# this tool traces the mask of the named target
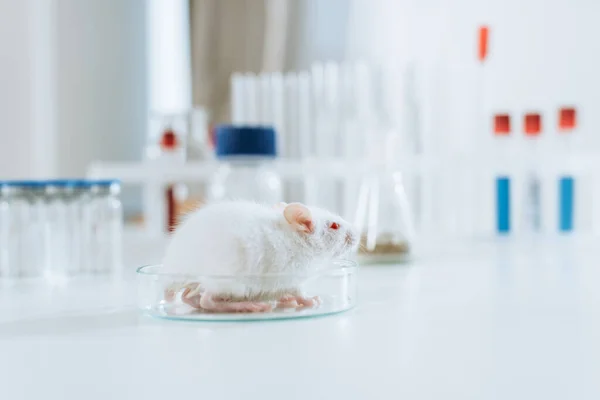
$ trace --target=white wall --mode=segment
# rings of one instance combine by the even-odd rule
[[[129,160],[140,159],[147,125],[146,6],[144,0],[22,0],[0,0],[0,123],[0,178],[61,175],[66,176],[82,176],[89,162],[96,159],[111,160]],[[48,143],[54,144],[57,150],[54,157],[41,158],[38,148],[49,148]],[[45,73],[51,73],[53,86],[41,79]],[[54,107],[54,118],[45,111],[46,107]],[[49,40],[44,41],[44,29],[48,29]],[[40,5],[46,5],[46,14],[40,13]],[[44,129],[43,123],[55,124]],[[53,48],[53,52],[46,51],[48,45]],[[53,132],[57,136],[48,141]],[[40,28],[40,21],[47,23]],[[36,148],[36,143],[44,144]]]
[[[89,162],[93,160],[132,160],[141,158],[146,132],[147,116],[146,13],[144,0],[59,0],[57,13],[58,39],[57,91],[58,111],[59,152],[58,170],[62,175],[83,174]]]
[[[28,175],[33,172],[31,160],[31,121],[32,111],[29,52],[28,44],[30,37],[28,29],[28,4],[24,1],[0,0],[0,165],[0,178]]]

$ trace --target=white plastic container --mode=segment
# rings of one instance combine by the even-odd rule
[[[230,199],[238,199],[251,200],[268,204],[275,204],[283,201],[283,194],[281,178],[273,167],[273,161],[276,155],[276,138],[275,129],[268,127],[222,125],[217,128],[216,137],[216,151],[219,162],[219,168],[210,181],[207,195],[208,201],[214,201]]]
[[[139,309],[150,316],[173,319],[207,321],[266,320],[311,317],[332,314],[348,310],[355,306],[357,298],[357,263],[345,260],[339,260],[331,263],[328,267],[310,275],[273,274],[256,276],[205,276],[174,274],[164,270],[162,265],[146,266],[137,269],[138,287],[138,303]],[[197,290],[201,297],[201,286],[217,281],[221,284],[243,285],[250,282],[256,282],[256,279],[277,281],[290,279],[299,282],[304,293],[309,297],[318,296],[320,304],[310,307],[286,308],[277,308],[277,301],[272,301],[273,309],[267,312],[245,313],[215,313],[192,307],[181,300],[186,290]]]

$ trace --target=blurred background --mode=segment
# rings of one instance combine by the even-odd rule
[[[600,6],[590,1],[493,1],[331,0],[327,1],[227,0],[32,0],[22,1],[0,0],[0,121],[0,175],[1,179],[108,178],[121,180],[125,227],[143,236],[160,236],[171,230],[180,213],[245,184],[231,182],[231,170],[223,171],[225,157],[215,157],[219,124],[275,128],[277,144],[272,177],[258,172],[248,179],[267,179],[264,190],[285,201],[303,201],[328,207],[359,225],[364,232],[398,231],[407,243],[415,237],[494,237],[499,234],[596,234],[600,229],[600,178],[597,173],[600,117],[593,111],[600,103],[595,72],[600,65],[595,18]]]

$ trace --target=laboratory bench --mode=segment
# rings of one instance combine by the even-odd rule
[[[33,280],[0,286],[0,399],[178,399],[182,398],[219,399],[600,399],[600,267],[594,241],[557,238],[549,240],[488,240],[440,244],[422,248],[413,263],[402,265],[360,267],[358,307],[340,314],[309,319],[259,322],[184,322],[156,319],[142,315],[136,310],[134,266],[158,261],[163,248],[158,243],[130,246],[125,258],[128,268],[122,279],[81,278],[62,285]]]

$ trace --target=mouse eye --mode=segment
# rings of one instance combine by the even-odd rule
[[[335,230],[339,229],[339,224],[335,222],[334,222],[329,225],[329,227],[330,229]]]

